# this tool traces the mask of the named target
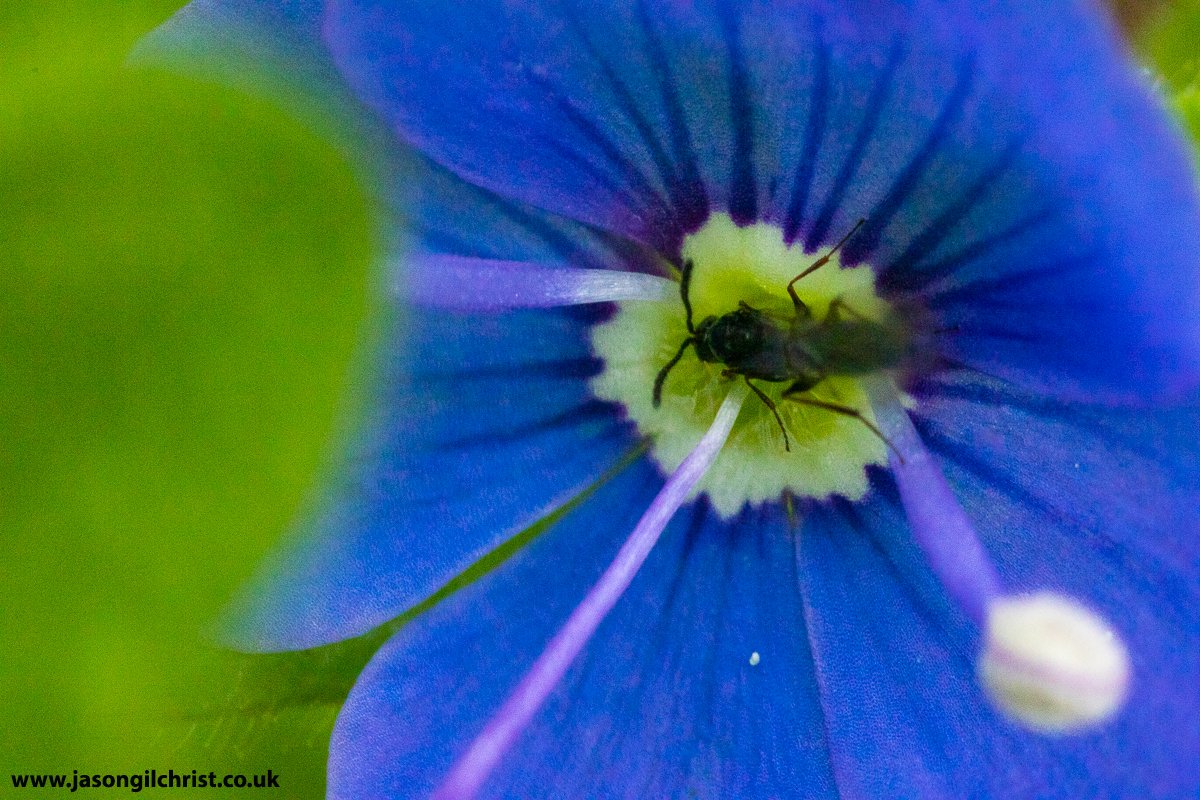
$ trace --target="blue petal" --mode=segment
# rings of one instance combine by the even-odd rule
[[[794,538],[779,508],[747,513],[728,525],[714,518],[703,503],[677,514],[635,581],[483,791],[490,798],[772,797],[817,800],[836,797],[827,760],[824,726],[816,696],[796,578]],[[423,797],[430,793],[605,568],[663,482],[655,468],[643,461],[632,466],[499,570],[447,600],[401,630],[368,665],[340,715],[332,744],[329,787],[334,798]]]
[[[487,551],[587,486],[634,444],[630,430],[617,421],[614,410],[592,400],[585,381],[598,371],[586,334],[597,311],[524,313],[474,317],[400,308],[391,312],[390,326],[376,355],[368,419],[349,447],[342,480],[330,488],[289,544],[236,603],[223,637],[233,646],[254,650],[300,649],[358,634],[413,607]],[[394,247],[487,258],[525,260],[599,268],[656,269],[637,247],[581,225],[552,217],[470,185],[400,145],[348,91],[318,39],[321,3],[202,0],[187,7],[140,44],[135,60],[198,72],[275,97],[337,136],[376,192],[406,224]],[[401,296],[407,259],[397,258],[386,280]]]
[[[1200,225],[1191,166],[1177,135],[1134,76],[1101,17],[1081,4],[808,2],[682,3],[665,0],[515,4],[492,1],[451,5],[395,0],[335,0],[325,28],[330,47],[353,88],[404,138],[466,179],[508,196],[630,237],[668,253],[713,210],[728,211],[741,221],[772,220],[810,248],[839,237],[861,216],[868,224],[847,247],[848,258],[874,264],[888,293],[929,301],[944,355],[1048,393],[1122,400],[1176,391],[1200,378],[1200,286],[1195,262]]]
[[[1200,683],[1200,584],[1196,579],[1200,553],[1200,461],[1193,443],[1200,412],[1103,411],[1036,400],[992,382],[956,381],[926,388],[919,427],[928,445],[941,456],[947,474],[1011,590],[1050,588],[1075,596],[1111,619],[1129,645],[1134,665],[1133,693],[1119,718],[1094,733],[1058,738],[1035,735],[997,717],[980,691],[974,674],[978,635],[959,610],[951,608],[910,537],[889,477],[876,476],[877,499],[863,507],[843,505],[817,511],[805,526],[801,570],[824,704],[829,709],[831,753],[839,783],[849,796],[911,798],[946,797],[1072,798],[1191,797],[1200,793],[1200,771],[1193,755],[1200,750],[1200,698],[1190,688]]]
[[[307,121],[334,136],[358,164],[363,180],[397,217],[387,221],[405,226],[408,246],[463,255],[543,261],[570,260],[577,266],[639,267],[655,272],[635,246],[577,224],[557,219],[469,184],[410,150],[350,90],[321,39],[320,26],[325,4],[319,0],[195,0],[140,42],[130,60],[136,65],[161,67],[209,77],[234,86],[270,96]]]
[[[325,499],[295,535],[288,549],[267,565],[234,607],[226,640],[242,649],[273,650],[309,647],[357,635],[414,607],[487,552],[579,493],[635,445],[636,431],[619,419],[616,407],[595,400],[587,383],[602,367],[591,351],[589,329],[610,311],[605,305],[584,308],[481,315],[400,307],[376,357],[370,415],[349,447],[345,479],[327,488]],[[414,248],[457,255],[627,269],[649,269],[643,253],[595,230],[532,211],[469,185],[425,161],[410,164],[408,231]],[[405,282],[405,259],[397,259],[394,282]]]
[[[414,310],[406,315],[395,338],[404,344],[388,354],[383,385],[345,478],[336,485],[284,554],[271,563],[238,604],[228,639],[237,647],[255,650],[296,649],[334,641],[364,632],[419,603],[480,557],[582,491],[633,446],[634,439],[613,408],[592,398],[585,380],[600,369],[589,350],[587,316],[561,312],[520,312],[484,318]]]

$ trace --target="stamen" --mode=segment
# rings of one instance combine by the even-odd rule
[[[978,666],[980,681],[995,706],[1019,723],[1045,733],[1069,732],[1106,720],[1118,711],[1126,698],[1130,677],[1129,658],[1124,644],[1102,617],[1070,598],[1049,591],[1025,596],[1003,596],[998,576],[972,526],[937,465],[920,440],[890,378],[878,374],[863,381],[879,425],[895,446],[890,463],[913,534],[931,567],[956,603],[984,630],[985,642]]]
[[[872,405],[878,425],[895,449],[890,455],[890,464],[912,532],[938,578],[959,606],[981,627],[987,619],[987,607],[1000,593],[999,579],[965,512],[959,504],[937,464],[923,445],[899,399],[899,395],[890,378],[878,373],[863,380],[863,384]]]
[[[552,267],[527,262],[507,261],[447,255],[421,254],[412,257],[402,270],[403,284],[399,289],[408,299],[425,306],[467,311],[497,311],[526,308],[542,308],[629,300],[676,301],[678,289],[674,282],[654,275],[611,270]]]
[[[1130,675],[1129,657],[1122,642],[1101,617],[1071,599],[1047,592],[1027,596],[1002,598],[990,608],[984,651],[978,667],[981,681],[996,704],[1021,723],[1047,733],[1064,733],[1107,719],[1119,709],[1127,694]]]
[[[487,778],[523,731],[633,579],[668,523],[716,458],[727,439],[747,393],[746,387],[738,385],[733,388],[723,402],[712,425],[696,447],[666,482],[610,565],[551,641],[513,692],[451,769],[433,796],[435,800],[468,800],[475,796]]]

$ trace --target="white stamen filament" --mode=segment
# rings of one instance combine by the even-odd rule
[[[524,730],[631,582],[679,507],[686,501],[692,489],[716,459],[727,439],[748,391],[745,386],[737,383],[725,399],[708,431],[693,451],[666,482],[612,562],[538,658],[506,701],[453,766],[433,796],[434,800],[468,800],[476,795],[494,769]]]
[[[544,308],[630,300],[669,301],[678,302],[678,284],[656,275],[612,270],[549,266],[533,263],[436,254],[417,254],[400,268],[404,283],[397,289],[413,302],[429,307],[469,311],[498,311],[526,308]]]
[[[996,707],[1024,726],[1043,732],[1069,732],[1105,721],[1119,710],[1127,694],[1131,668],[1125,646],[1106,621],[1072,599],[1048,591],[1022,597],[1003,594],[997,573],[965,512],[958,503],[935,460],[924,447],[890,378],[879,375],[863,380],[881,429],[904,459],[892,454],[891,465],[912,534],[949,595],[984,630],[985,643],[978,667],[981,684]]]
[[[959,504],[932,455],[926,450],[911,422],[892,380],[884,375],[871,375],[863,381],[880,428],[898,452],[890,454],[890,463],[913,535],[936,575],[959,606],[978,624],[984,624],[987,606],[1000,592],[999,579],[965,512]]]

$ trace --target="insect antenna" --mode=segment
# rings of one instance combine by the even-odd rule
[[[865,219],[860,219],[853,227],[831,250],[790,281],[787,286],[788,293],[797,305],[801,302],[794,289],[794,284],[800,280],[828,263],[831,257],[839,251],[842,247],[865,223]]]
[[[693,311],[690,299],[690,286],[691,278],[694,267],[694,263],[692,259],[688,259],[683,262],[680,287],[682,300],[686,313],[686,325],[689,333],[695,334],[695,329],[693,323]]]
[[[690,336],[683,341],[674,357],[660,370],[655,379],[653,390],[653,406],[657,409],[660,405],[663,385],[671,369],[681,360],[687,347],[695,344],[695,338]],[[689,315],[689,330],[690,328],[690,313]]]

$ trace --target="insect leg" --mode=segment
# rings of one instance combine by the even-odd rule
[[[788,292],[793,302],[795,311],[798,317],[810,318],[812,313],[808,306],[799,298],[793,286],[793,284],[807,273],[807,272],[798,276],[789,283],[787,287]]]
[[[773,414],[783,435],[785,446],[785,451],[790,452],[790,443],[788,434],[777,409],[776,405],[760,388],[753,384],[748,376],[743,376],[746,385],[753,390]]]
[[[789,528],[793,535],[797,534],[799,520],[795,505],[795,498],[790,489],[785,489],[783,493],[783,497]]]
[[[794,290],[794,284],[826,264],[857,231],[865,223],[865,219],[860,219],[848,233],[825,255],[820,258],[813,264],[791,280],[787,286],[787,290],[798,311],[802,308],[807,309]]]
[[[791,387],[783,393],[782,398],[801,404],[819,408],[857,419],[862,423],[890,449],[896,454],[902,464],[904,460],[900,453],[884,434],[858,410],[848,406],[803,396],[797,393],[793,393],[793,388]]]
[[[695,344],[695,337],[688,337],[683,341],[674,357],[660,370],[655,379],[653,390],[653,407],[658,408],[661,403],[661,397],[663,385],[668,374],[673,367],[681,360],[687,347]]]
[[[815,370],[811,370],[801,374],[782,394],[786,398],[810,390],[824,380],[826,377],[825,373]]]
[[[695,330],[693,323],[693,311],[690,300],[690,285],[694,264],[692,259],[684,260],[681,277],[681,297],[686,313],[686,325],[689,333],[694,334]]]
[[[839,295],[829,305],[826,317],[826,321],[838,321],[841,317],[841,312],[846,312],[851,316],[864,321],[872,321],[867,316],[856,310],[851,306]]]

